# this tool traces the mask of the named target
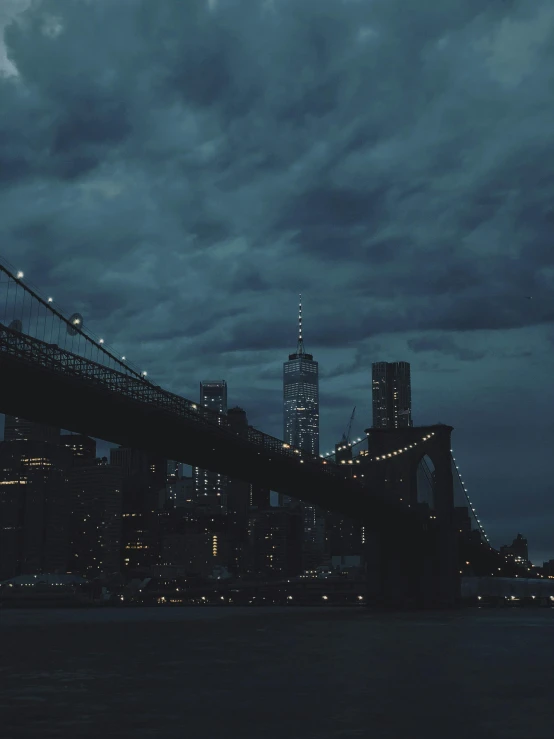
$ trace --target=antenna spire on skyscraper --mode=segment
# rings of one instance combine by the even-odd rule
[[[297,354],[304,354],[304,350],[302,330],[302,296],[300,293],[299,298],[299,306],[298,329],[298,335],[297,350]]]

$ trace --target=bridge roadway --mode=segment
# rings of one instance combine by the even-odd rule
[[[413,511],[381,499],[358,479],[346,479],[344,470],[333,463],[290,448],[281,441],[250,427],[231,427],[227,418],[161,388],[144,379],[115,370],[6,327],[0,324],[0,412],[54,425],[125,446],[136,448],[260,485],[368,523],[373,520],[382,528],[386,522],[398,524],[398,518],[411,519]]]

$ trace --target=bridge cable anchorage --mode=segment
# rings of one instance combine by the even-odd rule
[[[451,454],[452,464],[455,471],[455,475],[459,481],[471,512],[471,515],[475,520],[481,533],[489,546],[491,547],[489,539],[481,522],[477,516],[477,512],[470,499],[469,495],[457,464],[456,459],[453,455],[453,451],[451,448],[450,452]]]
[[[52,297],[43,298],[36,287],[27,280],[23,281],[24,275],[23,270],[17,270],[3,258],[0,261],[0,290],[5,293],[4,314],[0,322],[3,326],[19,321],[27,334],[48,344],[54,344],[62,349],[69,349],[78,354],[84,353],[86,357],[102,361],[115,366],[126,374],[141,376],[141,372],[112,349],[107,346],[104,339],[96,337],[91,331],[84,329],[81,315],[77,312],[68,317],[63,310],[55,304]]]

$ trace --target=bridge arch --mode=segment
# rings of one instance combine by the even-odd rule
[[[431,456],[426,451],[415,457],[410,470],[410,475],[413,479],[412,483],[412,487],[415,491],[414,502],[418,505],[423,505],[428,507],[431,512],[436,509],[436,492],[435,465]]]

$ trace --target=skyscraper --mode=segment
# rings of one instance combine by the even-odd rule
[[[6,440],[0,446],[0,580],[14,575],[62,572],[66,571],[69,552],[68,524],[70,512],[70,502],[66,482],[66,474],[72,463],[71,451],[59,446],[59,429],[7,415],[5,428]]]
[[[68,485],[72,508],[70,531],[71,535],[71,550],[70,569],[87,577],[94,577],[102,573],[108,575],[120,572],[122,520],[122,491],[123,471],[121,467],[109,465],[101,460],[81,462],[68,471]]]
[[[167,460],[140,450],[123,447],[110,449],[110,465],[121,470],[121,538],[122,568],[124,572],[141,571],[150,571],[159,564],[160,552],[160,520],[158,514],[160,503],[164,496],[167,479]]]
[[[305,352],[302,330],[302,304],[300,295],[298,327],[298,338],[296,352],[289,355],[289,360],[284,363],[283,383],[284,391],[284,441],[292,446],[299,448],[315,456],[319,455],[319,403],[318,380],[318,362],[313,360],[313,356]]]
[[[225,491],[226,485],[226,478],[219,473],[193,466],[193,475],[196,500],[201,502],[209,500],[213,505],[208,506],[216,513],[226,513]],[[200,386],[200,404],[223,415],[227,413],[227,385],[225,380],[217,380],[213,381],[201,381]]]
[[[4,438],[5,442],[20,441],[45,442],[55,445],[59,444],[60,429],[47,425],[29,421],[20,417],[5,415]]]
[[[302,303],[300,295],[298,323],[298,336],[296,352],[289,355],[289,360],[284,363],[283,383],[284,391],[284,441],[294,447],[299,448],[315,456],[319,456],[319,407],[318,362],[313,360],[313,355],[306,353],[303,340],[302,323]],[[324,532],[322,511],[316,506],[302,503],[303,530],[302,554],[304,569],[320,564],[324,553]],[[290,507],[292,500],[287,496],[281,495],[279,500],[281,506]]]
[[[212,410],[222,413],[227,413],[227,385],[225,380],[217,380],[215,381],[202,381],[200,384],[200,403]]]
[[[377,362],[372,364],[372,388],[373,428],[391,429],[412,426],[410,364],[406,362]]]
[[[96,457],[96,442],[93,438],[80,434],[65,433],[60,435],[60,446],[69,448],[73,454],[74,465],[78,466],[89,465],[95,463]]]

